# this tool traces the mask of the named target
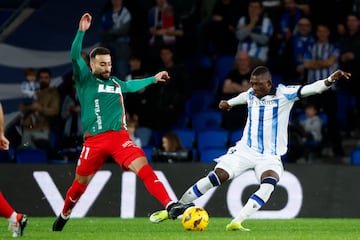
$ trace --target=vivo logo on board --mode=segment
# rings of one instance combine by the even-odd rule
[[[269,219],[273,218],[280,219],[291,219],[296,217],[299,213],[301,209],[303,201],[303,193],[301,185],[297,177],[289,172],[285,171],[278,185],[283,187],[287,192],[288,199],[284,208],[277,210],[261,210],[255,213],[251,218],[264,219]],[[105,170],[101,170],[96,173],[87,188],[85,192],[79,200],[72,212],[72,218],[78,218],[85,217],[87,213],[110,178],[111,176],[111,171]],[[256,183],[255,175],[249,171],[231,181],[227,190],[227,208],[234,218],[243,206],[242,201],[242,195],[244,190],[248,187]],[[135,174],[131,172],[124,172],[122,175],[121,199],[119,205],[121,218],[134,218],[136,205],[136,184],[137,178]],[[47,171],[34,171],[33,176],[51,207],[56,217],[63,208],[64,200],[61,194],[53,180]],[[178,199],[166,177],[162,171],[156,171],[158,178],[162,181],[169,193],[171,198],[175,200]],[[194,201],[195,205],[205,207],[208,202],[216,190],[214,187],[200,198]]]

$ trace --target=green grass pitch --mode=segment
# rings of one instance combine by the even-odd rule
[[[360,219],[303,219],[299,218],[290,220],[248,220],[244,222],[244,226],[250,228],[251,232],[237,232],[239,231],[225,232],[225,226],[232,218],[210,218],[208,228],[201,232],[192,232],[183,230],[180,219],[174,220],[168,220],[158,224],[154,224],[149,222],[148,218],[123,219],[117,218],[108,218],[88,217],[80,219],[70,219],[62,232],[51,232],[52,224],[55,218],[35,217],[30,216],[28,224],[25,230],[24,235],[21,239],[28,240],[63,240],[67,239],[76,240],[92,240],[96,239],[103,240],[130,239],[141,240],[192,240],[196,239],[227,240],[227,239],[256,240],[266,239],[273,240],[288,240],[292,239],[303,240],[309,239],[322,240],[330,240],[334,239],[345,240],[349,239],[353,240],[360,239]],[[0,239],[12,239],[11,232],[7,230],[7,221],[3,219],[0,223]]]

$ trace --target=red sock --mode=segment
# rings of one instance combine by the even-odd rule
[[[138,172],[138,176],[143,182],[148,191],[165,207],[166,207],[168,203],[172,201],[162,182],[158,180],[158,179],[155,173],[150,165],[144,165]]]
[[[65,199],[64,207],[63,208],[62,213],[64,216],[68,216],[71,212],[71,211],[76,204],[83,193],[85,192],[87,185],[82,184],[80,183],[76,180],[74,180],[70,188],[68,190]]]
[[[14,211],[14,210],[10,205],[6,199],[4,197],[1,191],[0,194],[0,216],[2,216],[6,218],[9,218],[12,214]]]

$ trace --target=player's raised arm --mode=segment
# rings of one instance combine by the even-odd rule
[[[351,77],[351,73],[346,72],[341,70],[337,70],[328,77],[329,78],[319,80],[313,83],[306,85],[302,88],[300,93],[302,97],[306,97],[312,95],[320,93],[327,90],[331,85],[342,78],[348,79]]]
[[[157,84],[158,81],[159,82],[165,82],[170,79],[170,77],[167,71],[162,71],[158,73],[154,76]]]
[[[89,13],[85,13],[81,18],[79,24],[79,30],[82,31],[86,31],[90,28],[92,19],[92,17]]]
[[[218,107],[223,110],[227,110],[227,111],[231,110],[232,107],[237,105],[246,104],[246,95],[249,93],[245,92],[243,92],[228,100],[221,100]]]
[[[337,81],[343,77],[347,79],[349,79],[351,77],[351,73],[346,72],[341,70],[337,70],[328,77],[325,82],[326,85],[329,86],[333,83]]]

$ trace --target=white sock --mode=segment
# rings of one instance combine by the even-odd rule
[[[271,184],[266,183],[262,183],[259,188],[249,199],[245,205],[241,210],[239,214],[232,222],[240,222],[240,223],[247,219],[254,213],[260,209],[268,200],[275,187]],[[255,200],[254,197],[258,199],[258,201]]]
[[[199,180],[184,193],[180,200],[181,203],[189,203],[193,201],[204,194],[210,189],[213,187],[213,186],[208,176],[205,177]]]
[[[242,222],[250,217],[250,216],[261,208],[260,204],[254,200],[250,198],[245,205],[241,210],[238,216],[231,221],[234,222],[238,222],[242,223]]]
[[[65,219],[65,220],[70,218],[70,215],[67,216],[63,215],[62,211],[61,213],[60,213],[62,218]]]
[[[17,219],[17,212],[14,211],[8,219],[8,221],[12,223],[16,223]]]

